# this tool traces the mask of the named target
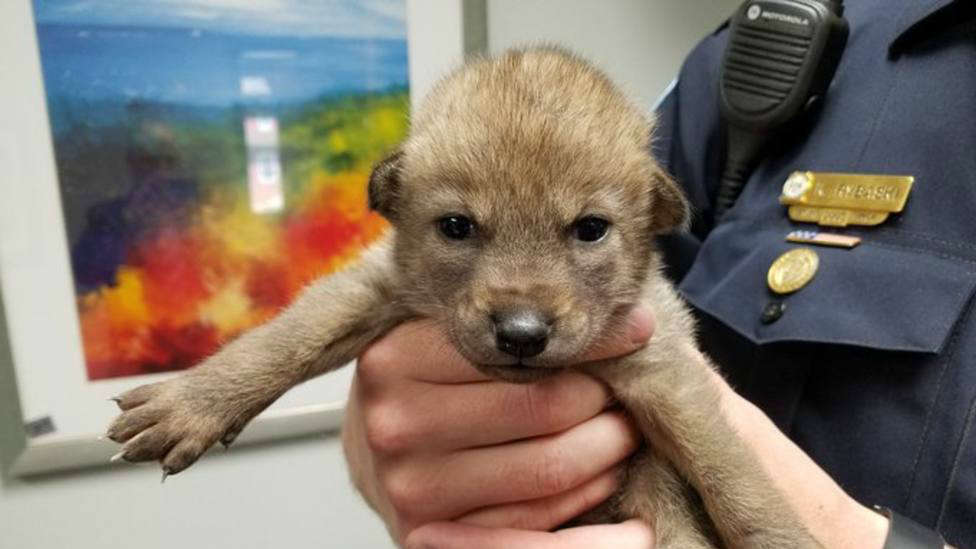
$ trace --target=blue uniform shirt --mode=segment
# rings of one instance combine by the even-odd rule
[[[850,0],[845,7],[851,35],[821,112],[777,141],[751,177],[733,209],[717,226],[711,216],[725,150],[718,109],[718,72],[728,33],[723,28],[703,41],[686,60],[676,86],[660,107],[655,154],[683,185],[696,212],[691,233],[665,239],[663,246],[682,293],[699,313],[702,343],[740,393],[757,404],[850,494],[864,504],[881,504],[940,531],[951,544],[976,548],[976,319],[972,313],[976,273],[976,1],[960,0]],[[789,173],[796,170],[914,175],[915,184],[905,210],[878,226],[831,230],[863,237],[855,249],[815,247],[821,263],[813,281],[792,295],[779,297],[767,289],[766,272],[777,255],[797,246],[783,241],[788,232],[816,226],[792,222],[777,198]],[[762,311],[771,300],[786,303],[782,316],[771,324],[761,322]]]

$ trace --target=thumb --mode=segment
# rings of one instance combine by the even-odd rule
[[[613,326],[603,334],[602,338],[592,345],[583,356],[581,362],[588,362],[621,356],[632,352],[644,346],[654,332],[655,324],[653,313],[648,305],[641,303],[632,308],[622,321]]]
[[[503,528],[489,528],[450,522],[431,523],[415,530],[409,535],[405,543],[406,549],[498,549],[514,547],[526,549],[653,549],[655,545],[653,531],[646,523],[636,519],[617,524],[585,526],[565,529],[554,532],[544,532]]]

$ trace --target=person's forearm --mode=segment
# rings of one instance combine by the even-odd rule
[[[763,466],[781,492],[785,495],[795,511],[814,537],[825,547],[833,549],[882,549],[887,532],[888,520],[852,499],[811,459],[776,427],[762,411],[736,393],[716,375],[716,382],[722,386],[724,414],[758,457]]]

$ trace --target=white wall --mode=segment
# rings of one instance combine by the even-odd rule
[[[156,467],[111,468],[23,480],[0,478],[0,549],[112,549],[131,546],[145,549],[250,548],[390,548],[384,529],[350,489],[337,439],[320,437],[253,448],[241,448],[214,455],[160,487]],[[595,61],[645,105],[649,105],[674,75],[682,57],[700,37],[714,28],[739,0],[487,0],[488,44],[492,51],[533,40],[562,43]],[[459,13],[456,0],[410,0],[411,37],[435,32],[443,21]],[[19,412],[4,390],[0,394],[0,446],[9,441]],[[9,355],[0,336],[0,385],[10,385]]]
[[[528,43],[548,42],[566,46],[594,62],[643,105],[650,107],[676,74],[683,58],[701,37],[717,28],[743,0],[487,0],[488,44],[492,52]]]
[[[276,548],[301,549],[392,548],[384,527],[350,489],[337,439],[321,437],[254,448],[240,448],[207,457],[191,469],[160,484],[158,467],[137,465],[14,481],[6,478],[0,488],[0,546],[4,549],[116,549],[131,547],[143,549],[265,549]]]

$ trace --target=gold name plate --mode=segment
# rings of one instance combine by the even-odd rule
[[[843,227],[849,225],[877,225],[885,221],[891,213],[902,212],[912,189],[914,176],[875,175],[840,173],[805,172],[793,172],[783,186],[780,203],[789,206],[789,217],[795,221],[816,223],[826,226]]]
[[[788,212],[792,221],[816,223],[822,226],[839,227],[845,227],[849,225],[858,225],[873,226],[884,222],[888,217],[890,213],[855,210],[848,210],[837,208],[825,208],[806,206],[790,206]]]

